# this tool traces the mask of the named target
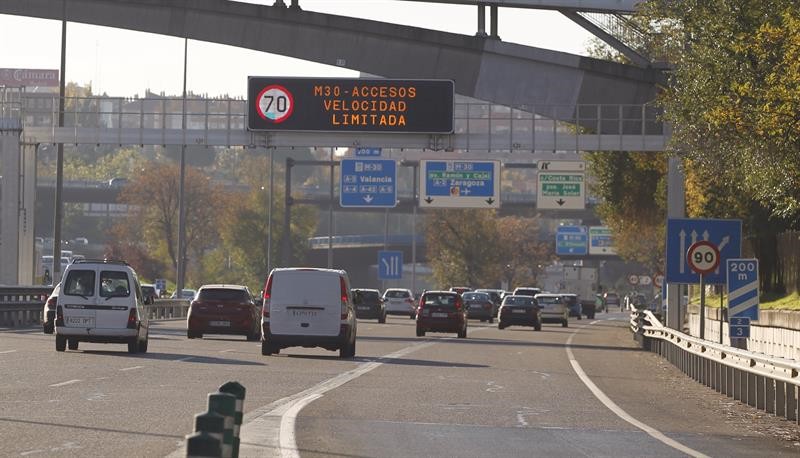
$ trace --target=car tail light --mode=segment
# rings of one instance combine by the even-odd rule
[[[340,283],[341,305],[341,319],[343,320],[347,319],[348,315],[348,293],[344,278],[340,276]]]
[[[483,306],[484,309],[490,309],[492,308],[492,304],[487,302],[488,303],[484,303]]]
[[[272,274],[270,274],[267,281],[264,289],[262,299],[263,297],[262,306],[262,316],[269,319],[270,314],[269,309],[270,311],[271,287],[272,289],[273,278]]]
[[[420,316],[426,316],[429,314],[429,310],[427,310],[424,306],[424,299],[421,298],[419,304],[417,308],[417,315]]]
[[[53,296],[55,297],[51,297],[47,300],[46,304],[48,307],[48,308],[56,306],[57,301],[57,297]]]
[[[58,327],[64,326],[63,308],[60,306],[58,306],[56,311],[56,315],[55,326],[60,326]]]
[[[136,310],[135,308],[131,308],[129,314],[127,324],[127,328],[130,329],[136,329],[137,321],[137,315]]]
[[[455,302],[455,306],[456,310],[461,310],[463,306],[462,302],[460,297],[457,297]]]

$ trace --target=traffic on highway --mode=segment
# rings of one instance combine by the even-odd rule
[[[235,380],[247,388],[239,456],[466,456],[798,456],[797,426],[771,417],[763,417],[686,378],[672,366],[640,350],[627,327],[628,311],[606,310],[590,320],[570,316],[561,295],[536,292],[535,296],[518,294],[539,288],[527,287],[501,292],[496,315],[484,316],[486,293],[429,290],[414,300],[414,320],[405,311],[387,315],[387,303],[402,292],[351,288],[346,271],[302,268],[274,269],[258,298],[244,286],[217,284],[201,286],[191,301],[188,319],[145,320],[147,306],[139,302],[135,272],[123,263],[80,261],[69,266],[56,303],[55,337],[34,329],[0,331],[0,360],[4,375],[0,384],[3,432],[4,456],[185,456],[184,436],[192,432],[194,415],[204,411],[205,395],[227,381]],[[118,287],[132,279],[127,295]],[[98,342],[128,342],[127,348]],[[715,421],[720,410],[728,421]]]

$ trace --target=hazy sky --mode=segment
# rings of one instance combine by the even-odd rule
[[[93,86],[94,93],[121,96],[144,95],[145,89],[177,96],[182,92],[183,64],[183,39],[69,22],[67,32],[67,81]],[[264,53],[197,41],[189,41],[187,90],[199,94],[246,97],[247,75],[263,75],[353,77],[359,74],[350,70]],[[418,3],[387,0],[300,0],[301,7],[306,10],[364,18],[464,34],[475,34],[477,27],[477,8],[469,6]],[[32,68],[59,69],[61,22],[13,16],[0,15],[0,42],[4,44],[0,57],[0,68]],[[558,12],[501,8],[499,16],[499,35],[504,41],[584,55],[590,35]],[[272,5],[274,0],[247,2]]]

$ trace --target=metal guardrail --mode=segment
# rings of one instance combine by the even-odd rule
[[[0,328],[12,328],[39,325],[43,323],[43,305],[52,291],[53,286],[0,286]],[[145,306],[151,320],[162,320],[184,318],[188,315],[189,300],[157,299],[153,304]]]
[[[695,380],[719,392],[758,409],[800,423],[800,365],[797,361],[775,357],[723,345],[693,337],[662,325],[650,311],[632,310],[630,323],[635,339],[641,343],[643,348],[659,354]]]

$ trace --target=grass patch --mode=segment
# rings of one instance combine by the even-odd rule
[[[765,293],[760,296],[760,302],[759,306],[761,310],[793,310],[800,311],[800,294],[795,292],[788,295],[783,295],[776,293]],[[706,307],[719,308],[720,300],[720,295],[706,295],[705,301]],[[695,288],[689,300],[691,304],[695,304],[699,305],[700,301],[699,289]],[[727,294],[723,294],[723,302],[727,307]]]

